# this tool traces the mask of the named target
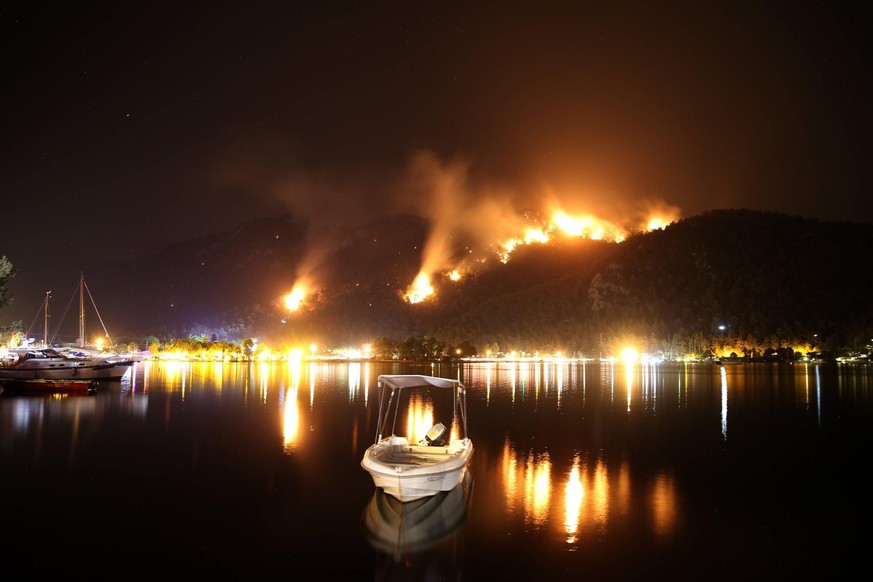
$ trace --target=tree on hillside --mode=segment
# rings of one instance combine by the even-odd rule
[[[8,295],[8,290],[6,286],[7,281],[15,276],[15,267],[5,255],[0,258],[0,307],[2,307],[9,303],[11,299]]]

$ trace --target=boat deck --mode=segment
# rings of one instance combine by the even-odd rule
[[[373,457],[382,463],[400,465],[425,465],[443,461],[459,453],[459,449],[447,446],[401,445],[389,445],[378,451]]]

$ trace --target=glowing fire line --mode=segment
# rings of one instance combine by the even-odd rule
[[[556,233],[571,237],[619,243],[625,240],[629,234],[627,230],[608,221],[591,216],[571,216],[561,209],[556,209],[545,227],[525,227],[523,235],[509,238],[496,245],[498,258],[503,263],[507,263],[513,251],[520,245],[545,244],[553,240]],[[416,277],[413,283],[408,287],[403,295],[406,301],[412,304],[420,303],[434,296],[435,290],[430,278],[433,274],[423,270]],[[664,228],[676,219],[675,212],[652,213],[640,228],[645,232]],[[462,277],[462,270],[459,265],[443,274],[451,281],[459,281]]]

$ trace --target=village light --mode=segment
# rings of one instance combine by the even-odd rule
[[[621,359],[627,364],[631,364],[635,362],[639,359],[639,353],[635,349],[628,347],[623,350],[621,354]]]

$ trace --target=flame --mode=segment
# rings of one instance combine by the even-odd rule
[[[626,230],[608,221],[589,216],[571,216],[561,209],[556,209],[547,225],[543,227],[526,227],[522,237],[512,237],[499,244],[502,250],[499,254],[500,261],[504,263],[508,262],[511,254],[519,245],[536,243],[545,244],[552,240],[556,231],[566,236],[618,242],[624,241],[627,235]]]
[[[591,218],[577,218],[567,215],[564,211],[559,209],[554,214],[552,220],[553,224],[566,234],[570,236],[583,236],[590,227]]]
[[[413,283],[407,290],[404,296],[407,301],[412,304],[420,303],[434,294],[434,289],[430,282],[430,276],[426,273],[422,272],[418,274]]]
[[[589,238],[593,240],[605,240],[613,242],[621,242],[627,237],[626,230],[608,221],[590,216],[573,217],[559,208],[553,213],[552,224],[568,236]]]
[[[668,226],[668,225],[677,220],[675,213],[661,214],[650,214],[645,229],[647,233],[656,230],[662,230]]]
[[[450,271],[447,275],[448,278],[453,281],[459,281],[462,277],[462,275],[458,269],[453,269],[455,270]]]
[[[536,243],[545,243],[549,241],[550,237],[548,233],[539,228],[528,228],[525,234],[524,242],[527,244]]]
[[[662,201],[650,201],[640,208],[640,217],[642,217],[640,228],[643,232],[650,232],[656,230],[663,230],[668,226],[681,218],[681,210],[677,207],[668,204]]]
[[[504,251],[500,256],[500,260],[504,263],[508,262],[510,255],[517,245],[522,244],[520,240],[516,239],[510,239],[502,243]]]
[[[291,312],[297,311],[300,307],[306,296],[306,294],[301,284],[297,283],[288,294],[282,298],[287,309]]]

